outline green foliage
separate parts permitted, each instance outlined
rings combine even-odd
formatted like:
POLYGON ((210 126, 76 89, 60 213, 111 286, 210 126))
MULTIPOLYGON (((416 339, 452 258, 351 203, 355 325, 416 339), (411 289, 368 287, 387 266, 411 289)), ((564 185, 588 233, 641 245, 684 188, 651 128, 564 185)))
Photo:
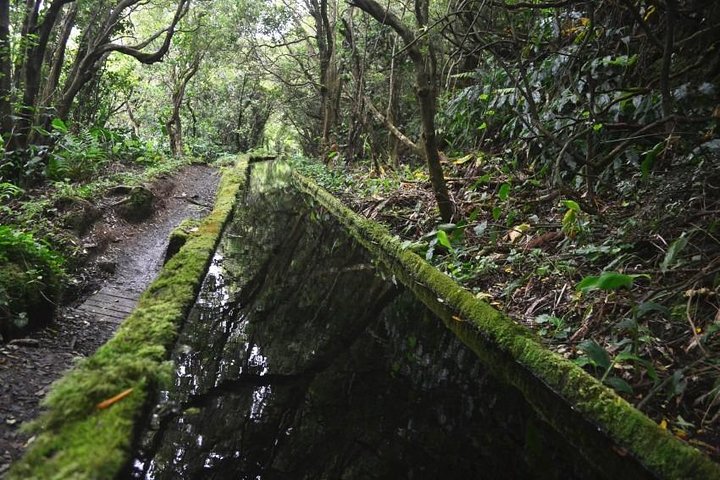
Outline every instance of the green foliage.
POLYGON ((11 183, 7 182, 0 182, 0 202, 6 202, 12 199, 20 196, 24 193, 23 189, 11 183))
POLYGON ((628 359, 620 354, 612 359, 609 354, 603 347, 593 340, 587 340, 579 344, 580 350, 584 352, 584 355, 577 358, 576 363, 581 366, 590 365, 598 369, 602 372, 601 381, 615 390, 620 393, 632 394, 633 390, 627 381, 620 377, 611 374, 613 368, 616 364, 628 359))
POLYGON ((0 261, 7 262, 21 262, 24 264, 31 264, 36 263, 46 265, 48 270, 56 276, 62 276, 64 262, 63 258, 51 250, 48 246, 41 242, 36 240, 32 234, 16 230, 12 227, 0 225, 0 261))
POLYGON ((95 176, 112 161, 134 163, 144 166, 153 166, 162 162, 165 157, 149 144, 123 132, 97 127, 82 130, 78 133, 71 133, 58 118, 53 121, 55 129, 53 134, 57 139, 57 144, 54 150, 50 153, 46 170, 46 176, 51 180, 87 181, 95 176))
POLYGON ((676 265, 679 261, 678 257, 683 250, 687 246, 689 238, 684 231, 684 233, 674 241, 669 247, 667 252, 661 264, 661 270, 664 274, 672 267, 676 265))
POLYGON ((553 315, 544 314, 536 316, 533 322, 540 327, 538 330, 538 334, 544 337, 551 337, 557 340, 566 340, 570 332, 571 327, 567 325, 564 319, 553 315))
POLYGON ((588 232, 589 228, 589 222, 585 213, 581 209, 578 203, 572 200, 564 200, 562 203, 567 209, 562 219, 562 230, 568 238, 573 239, 588 232))
POLYGON ((36 240, 32 234, 20 231, 8 226, 0 226, 0 335, 4 336, 13 334, 26 326, 50 320, 60 294, 64 272, 64 260, 46 245, 36 240))
POLYGON ((624 288, 631 289, 635 279, 639 277, 649 277, 646 275, 627 275, 615 272, 605 272, 598 276, 588 276, 584 278, 577 284, 576 289, 585 292, 598 289, 608 291, 616 290, 624 288))
POLYGON ((99 169, 105 165, 108 159, 108 152, 104 149, 99 137, 86 129, 78 134, 66 133, 61 136, 55 150, 51 153, 46 170, 47 177, 52 180, 68 179, 72 181, 88 180, 97 173, 99 169))

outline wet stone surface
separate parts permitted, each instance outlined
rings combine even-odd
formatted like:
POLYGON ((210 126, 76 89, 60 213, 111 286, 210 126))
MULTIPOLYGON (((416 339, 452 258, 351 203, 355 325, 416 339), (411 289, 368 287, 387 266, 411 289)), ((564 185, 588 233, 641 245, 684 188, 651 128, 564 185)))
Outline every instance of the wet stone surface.
POLYGON ((128 477, 154 479, 252 479, 483 478, 604 478, 602 473, 583 460, 573 447, 535 415, 520 393, 496 380, 479 361, 443 324, 409 293, 376 270, 363 251, 332 221, 284 184, 285 167, 277 164, 260 165, 250 177, 250 187, 223 239, 197 303, 182 330, 172 358, 177 366, 171 389, 161 392, 128 477))

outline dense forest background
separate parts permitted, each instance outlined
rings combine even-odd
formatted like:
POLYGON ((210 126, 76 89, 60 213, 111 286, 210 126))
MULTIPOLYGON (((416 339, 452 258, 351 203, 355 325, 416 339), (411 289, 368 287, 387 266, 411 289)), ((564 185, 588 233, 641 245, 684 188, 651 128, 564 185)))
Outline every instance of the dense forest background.
POLYGON ((694 152, 688 146, 714 151, 720 62, 718 54, 717 5, 710 1, 615 1, 501 2, 495 1, 341 2, 308 0, 295 2, 131 1, 4 1, 0 13, 0 110, 4 156, 0 170, 3 181, 23 185, 45 180, 77 179, 132 148, 169 149, 174 154, 212 155, 264 145, 352 163, 365 160, 392 167, 424 157, 446 221, 451 215, 437 165, 445 156, 480 150, 502 154, 508 163, 533 165, 545 180, 568 189, 594 191, 596 187, 628 188, 627 180, 694 152), (97 156, 79 165, 76 152, 97 156))
POLYGON ((53 291, 55 279, 75 260, 77 241, 55 227, 66 198, 90 201, 110 186, 102 180, 116 173, 161 169, 175 158, 214 159, 254 149, 296 158, 314 159, 330 168, 305 167, 364 213, 388 223, 413 248, 467 286, 528 323, 561 354, 577 357, 604 381, 675 430, 716 451, 720 413, 718 221, 720 180, 720 4, 712 0, 439 0, 285 0, 114 0, 13 0, 0 2, 0 248, 0 261, 8 265, 0 312, 10 319, 24 294, 7 285, 34 283, 53 291))

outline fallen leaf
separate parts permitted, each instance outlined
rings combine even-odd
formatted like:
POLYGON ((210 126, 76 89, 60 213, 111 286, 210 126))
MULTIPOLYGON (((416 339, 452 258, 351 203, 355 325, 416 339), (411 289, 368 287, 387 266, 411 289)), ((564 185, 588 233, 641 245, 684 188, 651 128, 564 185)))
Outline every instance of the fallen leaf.
POLYGON ((551 231, 534 238, 528 242, 526 248, 529 249, 537 248, 541 248, 550 243, 554 243, 559 241, 564 238, 564 233, 560 231, 551 231))
POLYGON ((514 243, 518 239, 522 237, 526 231, 530 229, 530 225, 526 223, 515 226, 508 233, 510 243, 514 243))
POLYGON ((116 395, 101 402, 97 404, 96 409, 105 409, 118 402, 125 398, 131 394, 134 388, 130 388, 123 391, 116 395))

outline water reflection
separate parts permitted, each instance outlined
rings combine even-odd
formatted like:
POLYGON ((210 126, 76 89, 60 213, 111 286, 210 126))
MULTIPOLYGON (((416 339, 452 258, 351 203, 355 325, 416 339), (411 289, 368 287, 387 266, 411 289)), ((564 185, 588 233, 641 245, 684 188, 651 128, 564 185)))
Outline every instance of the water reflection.
POLYGON ((468 349, 409 293, 385 279, 371 267, 363 251, 319 211, 313 211, 286 184, 287 167, 275 163, 255 167, 243 203, 222 242, 197 303, 185 325, 173 355, 177 370, 172 389, 162 393, 153 414, 152 428, 143 434, 141 449, 132 467, 134 479, 241 479, 508 478, 603 478, 602 472, 581 458, 576 449, 540 420, 517 391, 495 380, 468 349))

